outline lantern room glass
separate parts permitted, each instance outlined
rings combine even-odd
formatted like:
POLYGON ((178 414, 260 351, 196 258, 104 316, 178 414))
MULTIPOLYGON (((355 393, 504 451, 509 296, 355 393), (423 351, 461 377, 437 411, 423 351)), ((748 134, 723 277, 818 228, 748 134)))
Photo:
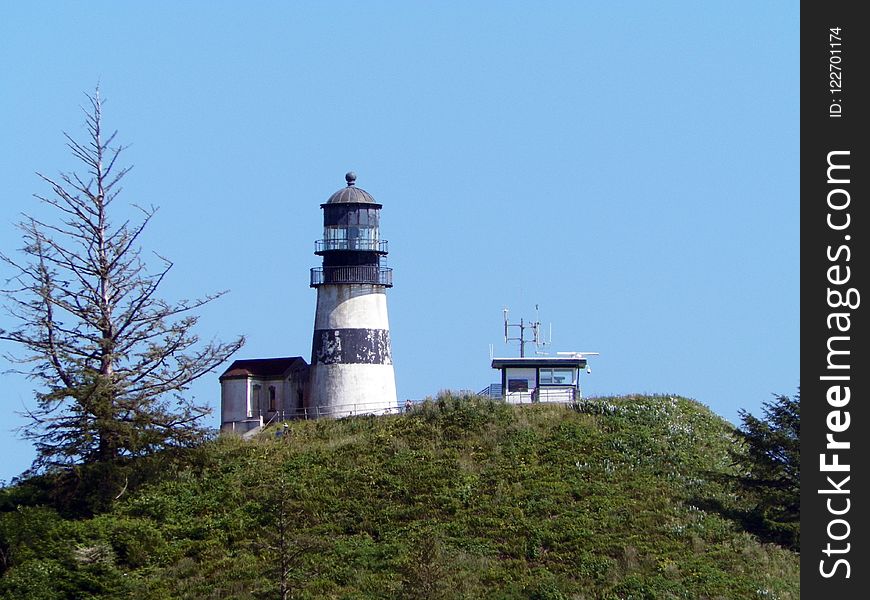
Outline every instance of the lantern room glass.
POLYGON ((379 208, 364 205, 348 204, 342 205, 324 205, 324 238, 327 249, 342 250, 371 250, 378 248, 379 232, 379 208))

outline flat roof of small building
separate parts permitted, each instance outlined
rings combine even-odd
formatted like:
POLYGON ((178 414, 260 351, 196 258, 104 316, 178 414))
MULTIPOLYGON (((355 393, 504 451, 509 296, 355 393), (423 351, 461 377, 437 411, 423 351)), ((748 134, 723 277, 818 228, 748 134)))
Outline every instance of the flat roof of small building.
POLYGON ((526 368, 585 368, 588 359, 571 356, 562 357, 542 356, 528 357, 496 358, 492 358, 492 368, 497 369, 501 369, 513 367, 526 368))

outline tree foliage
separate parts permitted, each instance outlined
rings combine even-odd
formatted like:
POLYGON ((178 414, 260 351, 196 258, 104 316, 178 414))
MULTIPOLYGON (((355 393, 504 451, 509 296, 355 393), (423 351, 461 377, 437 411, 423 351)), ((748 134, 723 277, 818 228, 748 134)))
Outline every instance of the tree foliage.
POLYGON ((738 432, 746 446, 746 454, 738 460, 745 470, 737 482, 754 504, 753 513, 762 536, 795 549, 799 549, 800 489, 800 391, 795 396, 777 395, 774 400, 763 404, 764 419, 759 419, 743 409, 740 413, 742 424, 738 432))
POLYGON ((84 109, 87 135, 82 143, 65 134, 68 148, 83 168, 54 178, 38 174, 51 190, 47 195, 34 195, 57 217, 50 221, 26 215, 18 225, 25 243, 15 257, 0 253, 0 257, 15 273, 3 291, 7 310, 16 324, 11 330, 0 330, 0 339, 13 341, 22 352, 7 357, 39 386, 35 407, 27 413, 31 422, 21 429, 24 437, 33 441, 37 449, 36 468, 114 460, 119 457, 141 455, 166 446, 187 445, 199 439, 204 431, 200 419, 209 412, 183 395, 189 384, 220 364, 244 344, 242 336, 227 344, 215 340, 202 343, 194 331, 198 318, 191 312, 222 295, 223 291, 197 299, 168 302, 158 296, 158 290, 172 267, 172 262, 156 254, 159 268, 149 271, 138 241, 157 208, 134 207, 142 213, 138 222, 113 220, 115 203, 130 167, 118 166, 123 147, 113 145, 116 132, 105 136, 102 121, 103 102, 98 89, 84 109))
MULTIPOLYGON (((309 500, 305 498, 305 491, 294 473, 296 465, 291 461, 283 461, 287 453, 272 452, 267 444, 262 454, 250 463, 251 470, 245 473, 245 486, 246 508, 255 518, 251 530, 254 534, 251 544, 252 551, 259 559, 261 571, 269 576, 270 582, 260 592, 259 597, 286 600, 293 597, 293 591, 318 573, 312 558, 327 548, 326 544, 316 536, 302 534, 298 531, 300 522, 311 522, 314 508, 309 500)), ((287 450, 278 446, 275 450, 287 450)))

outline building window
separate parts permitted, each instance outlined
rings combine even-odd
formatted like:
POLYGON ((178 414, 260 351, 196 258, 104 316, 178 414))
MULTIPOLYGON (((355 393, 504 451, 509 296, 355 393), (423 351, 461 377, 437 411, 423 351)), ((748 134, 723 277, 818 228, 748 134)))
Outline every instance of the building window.
POLYGON ((575 385, 575 375, 576 371, 573 369, 542 369, 539 370, 539 380, 541 385, 575 385))
POLYGON ((528 380, 524 379, 509 379, 508 382, 508 392, 528 392, 529 388, 528 384, 528 380))
POLYGON ((269 386, 269 412, 276 412, 276 388, 273 386, 269 386))
POLYGON ((247 416, 250 418, 254 416, 254 406, 258 412, 260 408, 261 386, 259 385, 252 385, 252 400, 248 407, 247 416))

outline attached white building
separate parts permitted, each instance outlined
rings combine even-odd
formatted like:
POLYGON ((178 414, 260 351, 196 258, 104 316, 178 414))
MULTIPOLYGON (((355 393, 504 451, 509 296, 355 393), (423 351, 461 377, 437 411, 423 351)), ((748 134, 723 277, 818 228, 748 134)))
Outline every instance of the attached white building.
POLYGON ((299 357, 235 360, 219 378, 221 385, 221 412, 222 416, 221 431, 244 433, 267 423, 290 418, 304 417, 305 398, 309 367, 305 360, 299 357))

